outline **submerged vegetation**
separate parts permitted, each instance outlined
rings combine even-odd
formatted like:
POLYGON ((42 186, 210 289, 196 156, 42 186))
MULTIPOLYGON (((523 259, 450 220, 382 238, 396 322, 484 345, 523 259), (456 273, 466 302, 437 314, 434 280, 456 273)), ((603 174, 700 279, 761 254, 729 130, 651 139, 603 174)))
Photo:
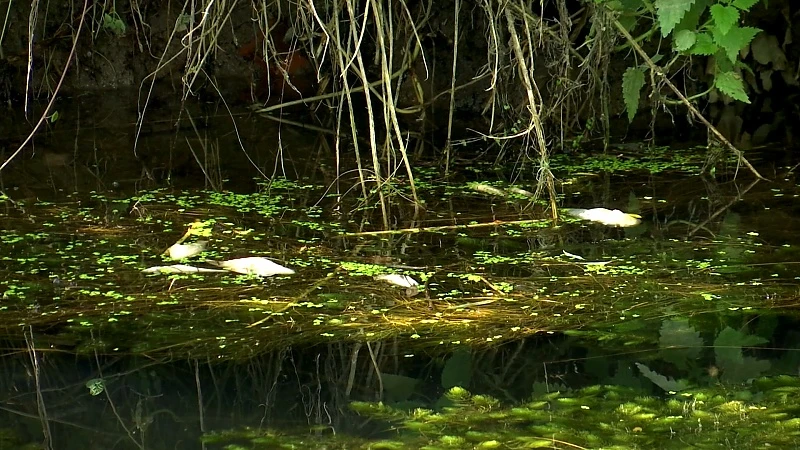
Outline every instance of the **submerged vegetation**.
MULTIPOLYGON (((368 219, 381 212, 326 195, 325 186, 274 180, 251 194, 158 189, 127 198, 97 193, 87 199, 71 193, 61 201, 8 200, 0 217, 0 291, 0 328, 6 342, 19 341, 19 329, 28 330, 30 348, 67 352, 101 367, 105 358, 208 361, 209 369, 268 359, 257 379, 279 384, 284 370, 320 387, 304 417, 333 431, 316 430, 311 437, 294 422, 258 429, 250 419, 208 430, 203 440, 233 448, 271 448, 277 441, 291 446, 395 448, 650 448, 658 441, 666 448, 722 442, 732 429, 751 429, 737 436, 737 445, 795 445, 797 426, 791 399, 797 394, 796 372, 800 359, 780 321, 795 321, 797 241, 763 225, 760 215, 728 201, 745 191, 764 208, 775 208, 800 193, 791 180, 734 191, 735 185, 720 184, 700 208, 691 192, 702 187, 699 177, 654 176, 647 171, 624 173, 630 191, 604 203, 639 215, 641 222, 622 229, 574 219, 552 224, 522 190, 499 182, 477 190, 474 183, 438 185, 421 173, 418 180, 429 184, 425 222, 403 212, 404 204, 393 205, 399 217, 410 218, 388 233, 368 219), (262 276, 220 270, 221 261, 251 261, 265 256, 284 269, 262 276), (143 269, 177 263, 214 271, 193 273, 142 273, 143 269), (316 370, 301 362, 304 349, 316 352, 316 370), (333 416, 308 416, 325 404, 333 416), (687 186, 685 197, 675 193, 675 183, 687 186)), ((560 186, 564 206, 584 206, 612 174, 580 175, 560 186)), ((101 371, 81 383, 87 405, 93 396, 116 395, 114 379, 101 371)), ((143 419, 117 412, 120 423, 143 419)), ((162 409, 141 398, 154 416, 162 409)))
POLYGON ((395 449, 789 447, 800 445, 798 331, 797 221, 791 201, 800 195, 793 167, 771 164, 772 183, 761 183, 757 154, 743 154, 706 117, 716 107, 747 104, 780 76, 787 88, 796 84, 795 70, 777 37, 746 23, 752 12, 766 10, 758 0, 636 0, 577 2, 380 2, 237 2, 190 0, 181 5, 168 2, 9 3, 0 33, 0 62, 18 70, 0 70, 1 96, 23 99, 25 118, 40 117, 26 137, 0 144, 0 333, 7 349, 0 372, 0 448, 27 448, 29 440, 48 448, 155 448, 344 448, 395 449), (103 154, 93 116, 86 125, 77 107, 68 151, 53 151, 69 114, 56 100, 88 83, 88 72, 100 87, 125 83, 138 88, 134 118, 125 124, 123 107, 111 110, 131 133, 124 134, 140 176, 109 180, 115 154, 103 154), (667 116, 667 133, 681 134, 680 114, 704 125, 706 145, 688 149, 613 142, 612 122, 621 117, 633 135, 658 136, 657 118, 667 116), (148 121, 160 108, 163 85, 181 100, 177 116, 148 121), (291 132, 315 136, 316 157, 291 152, 291 132), (42 173, 26 165, 25 151, 43 133, 42 173), (160 121, 169 125, 168 148, 143 139, 160 121), (211 117, 223 114, 229 128, 212 129, 211 117), (255 125, 252 140, 239 131, 248 121, 255 125), (87 194, 78 185, 85 178, 98 187, 87 194), (264 122, 281 124, 274 136, 264 122))

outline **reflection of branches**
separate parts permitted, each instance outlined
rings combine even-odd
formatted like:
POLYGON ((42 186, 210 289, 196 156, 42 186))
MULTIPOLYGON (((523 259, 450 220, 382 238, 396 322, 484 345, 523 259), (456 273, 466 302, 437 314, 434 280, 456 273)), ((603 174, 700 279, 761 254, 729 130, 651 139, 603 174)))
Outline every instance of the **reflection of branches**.
POLYGON ((41 389, 40 380, 40 373, 39 357, 36 351, 35 345, 33 341, 33 333, 32 328, 30 325, 25 335, 26 343, 29 349, 29 354, 33 371, 36 388, 38 415, 42 425, 42 430, 44 437, 44 446, 49 449, 52 449, 52 439, 44 400, 41 389))
MULTIPOLYGON (((140 450, 144 450, 144 445, 143 441, 138 441, 134 436, 132 431, 126 426, 124 421, 119 414, 106 386, 103 390, 106 396, 110 406, 113 412, 119 423, 126 432, 131 440, 140 450)), ((95 359, 97 365, 98 373, 100 379, 104 379, 103 376, 102 370, 97 351, 95 349, 94 353, 95 359)))
MULTIPOLYGON (((85 0, 83 12, 81 14, 81 19, 79 23, 73 39, 73 45, 68 56, 60 78, 52 94, 51 98, 33 129, 15 152, 0 165, 0 172, 18 155, 33 138, 37 131, 44 123, 48 119, 48 115, 52 108, 63 83, 68 73, 73 58, 75 54, 81 32, 85 19, 89 2, 85 0)), ((30 46, 28 56, 29 60, 28 69, 30 74, 31 67, 32 50, 30 46)), ((33 37, 31 34, 30 38, 31 46, 33 42, 33 37)), ((32 6, 32 11, 36 6, 36 2, 32 6)), ((29 95, 26 95, 26 104, 29 95)), ((9 9, 11 4, 9 1, 9 9)), ((27 79, 30 80, 30 75, 27 79)))
POLYGON ((699 224, 688 233, 689 237, 690 236, 694 235, 697 231, 705 227, 705 225, 725 211, 726 211, 735 203, 740 201, 748 191, 752 189, 762 178, 757 178, 741 192, 732 199, 726 204, 719 208, 713 213, 704 221, 699 224))

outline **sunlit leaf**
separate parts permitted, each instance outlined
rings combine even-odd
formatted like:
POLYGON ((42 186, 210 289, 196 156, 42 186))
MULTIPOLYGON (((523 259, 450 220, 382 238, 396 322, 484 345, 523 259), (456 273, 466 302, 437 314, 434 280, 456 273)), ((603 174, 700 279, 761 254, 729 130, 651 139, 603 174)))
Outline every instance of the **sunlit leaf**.
POLYGON ((690 30, 682 30, 677 32, 674 39, 675 49, 681 52, 689 50, 697 41, 697 36, 695 32, 690 30))
POLYGON ((711 35, 707 33, 699 33, 695 34, 696 40, 695 44, 691 48, 689 52, 690 54, 695 55, 709 56, 714 54, 718 52, 719 47, 715 44, 711 35))
POLYGON ((716 44, 723 49, 731 62, 736 62, 739 52, 747 46, 761 30, 757 28, 733 26, 727 33, 723 33, 720 29, 715 27, 712 31, 713 38, 716 44))
POLYGON ((732 4, 736 7, 742 10, 747 11, 753 6, 759 2, 761 0, 733 0, 732 4))
POLYGON ((683 18, 692 6, 695 0, 656 0, 655 4, 659 26, 664 37, 668 36, 674 28, 683 18))
POLYGON ((725 34, 729 32, 734 25, 738 23, 739 19, 739 10, 732 6, 725 6, 718 3, 710 6, 710 12, 716 26, 721 34, 725 34))
POLYGON ((734 72, 721 72, 715 78, 715 87, 724 94, 736 100, 746 103, 750 103, 748 96, 744 89, 744 85, 740 76, 734 72))

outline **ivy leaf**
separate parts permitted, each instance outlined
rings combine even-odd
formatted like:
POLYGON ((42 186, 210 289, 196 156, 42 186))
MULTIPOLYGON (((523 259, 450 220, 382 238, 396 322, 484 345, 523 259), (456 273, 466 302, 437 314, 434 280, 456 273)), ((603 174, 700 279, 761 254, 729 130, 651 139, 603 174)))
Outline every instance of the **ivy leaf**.
POLYGON ((693 55, 697 55, 708 56, 715 54, 719 48, 713 41, 712 37, 707 33, 700 33, 696 35, 696 43, 691 49, 689 53, 693 55))
POLYGON ((750 101, 745 91, 743 82, 740 76, 734 72, 730 71, 717 74, 714 81, 715 87, 724 94, 736 100, 749 104, 750 101))
POLYGON ((727 34, 735 24, 737 24, 739 20, 739 10, 731 6, 724 6, 718 3, 711 6, 710 11, 711 15, 714 20, 716 26, 721 34, 727 34))
POLYGON ((741 10, 747 11, 753 6, 759 2, 761 0, 734 0, 732 3, 733 5, 741 10))
POLYGON ((629 122, 632 122, 638 109, 641 90, 645 83, 644 71, 638 67, 628 67, 623 76, 622 91, 623 89, 623 97, 629 122))
POLYGON ((679 22, 683 19, 684 16, 696 0, 655 0, 655 6, 657 10, 658 21, 663 37, 668 36, 679 22))
POLYGON ((734 26, 726 33, 721 33, 718 27, 712 30, 715 43, 724 49, 731 62, 735 62, 738 54, 740 50, 746 47, 761 30, 757 28, 749 27, 742 27, 734 26))
POLYGON ((694 45, 696 41, 696 34, 692 31, 686 29, 677 32, 675 36, 674 44, 676 49, 680 52, 686 51, 694 45))

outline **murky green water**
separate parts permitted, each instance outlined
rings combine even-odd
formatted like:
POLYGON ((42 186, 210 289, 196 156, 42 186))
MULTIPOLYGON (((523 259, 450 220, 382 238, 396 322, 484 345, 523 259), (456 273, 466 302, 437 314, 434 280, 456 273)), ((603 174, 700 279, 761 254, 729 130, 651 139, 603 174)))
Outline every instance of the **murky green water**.
POLYGON ((465 167, 457 179, 445 184, 433 169, 419 168, 415 178, 426 208, 417 210, 406 199, 411 189, 401 176, 393 186, 387 213, 395 233, 380 233, 383 216, 374 196, 364 201, 353 176, 335 180, 323 165, 268 179, 237 178, 230 189, 214 192, 205 183, 191 187, 177 176, 128 183, 109 174, 93 189, 69 189, 85 177, 51 177, 41 185, 5 181, 0 223, 0 329, 5 345, 0 403, 0 448, 17 448, 49 438, 54 448, 411 448, 793 448, 800 443, 798 321, 798 186, 790 167, 773 167, 769 182, 753 183, 745 173, 734 179, 732 167, 720 167, 717 178, 697 176, 696 167, 685 161, 661 166, 669 171, 583 172, 589 165, 560 171, 560 206, 585 208, 599 206, 640 214, 643 223, 633 228, 614 228, 565 218, 554 227, 544 209, 521 195, 495 196, 468 188, 468 180, 507 187, 489 167, 465 167), (142 273, 148 267, 181 264, 214 270, 218 261, 264 256, 296 272, 264 278, 227 271, 204 273, 142 273), (163 253, 191 229, 185 243, 207 242, 203 253, 174 262, 163 253), (380 277, 401 274, 419 283, 416 287, 395 286, 380 277))

